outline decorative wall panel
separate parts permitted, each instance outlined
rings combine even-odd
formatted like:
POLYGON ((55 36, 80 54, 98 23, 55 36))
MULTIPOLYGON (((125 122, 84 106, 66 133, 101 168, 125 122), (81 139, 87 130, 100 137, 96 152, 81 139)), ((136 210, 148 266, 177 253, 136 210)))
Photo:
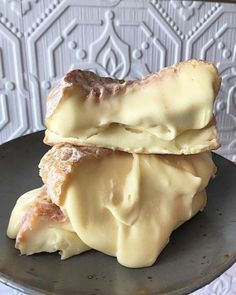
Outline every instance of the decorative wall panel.
POLYGON ((28 78, 26 66, 26 61, 24 57, 25 51, 22 29, 23 20, 20 16, 15 17, 15 12, 14 14, 10 8, 12 6, 4 1, 0 2, 0 141, 3 142, 20 136, 30 131, 30 126, 31 124, 29 116, 30 111, 29 106, 29 97, 27 89, 28 85, 28 78))

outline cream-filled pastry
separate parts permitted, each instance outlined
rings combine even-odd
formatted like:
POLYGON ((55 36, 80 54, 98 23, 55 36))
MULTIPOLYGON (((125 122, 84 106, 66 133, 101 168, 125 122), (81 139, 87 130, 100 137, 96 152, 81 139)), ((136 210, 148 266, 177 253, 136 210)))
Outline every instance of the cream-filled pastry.
POLYGON ((216 68, 213 64, 198 60, 189 60, 164 69, 157 73, 152 74, 139 81, 125 81, 102 77, 88 71, 74 70, 68 73, 51 92, 48 98, 47 105, 45 143, 52 145, 60 143, 70 143, 75 145, 94 146, 122 150, 130 153, 165 154, 193 154, 218 148, 219 144, 217 138, 213 107, 214 100, 219 90, 221 81, 216 68))
POLYGON ((132 154, 100 148, 82 147, 67 145, 62 146, 54 146, 42 159, 40 165, 40 174, 52 202, 61 208, 62 212, 68 217, 74 230, 85 245, 109 255, 116 256, 120 264, 129 267, 142 267, 152 265, 169 240, 172 231, 205 207, 206 201, 206 194, 205 189, 210 179, 215 174, 216 169, 209 152, 186 156, 132 154))
POLYGON ((81 253, 90 249, 79 237, 74 231, 68 219, 58 206, 52 203, 47 194, 45 187, 41 187, 41 188, 30 191, 21 196, 17 201, 11 215, 7 231, 8 238, 16 239, 16 248, 20 250, 21 254, 31 255, 32 254, 42 252, 52 252, 59 251, 62 259, 81 253))

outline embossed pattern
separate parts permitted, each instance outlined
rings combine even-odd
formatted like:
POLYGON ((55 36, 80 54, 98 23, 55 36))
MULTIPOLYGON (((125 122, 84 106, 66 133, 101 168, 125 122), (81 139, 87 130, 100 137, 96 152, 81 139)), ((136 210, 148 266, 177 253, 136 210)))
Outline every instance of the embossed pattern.
POLYGON ((235 42, 236 32, 236 4, 214 3, 195 1, 184 1, 176 0, 166 1, 130 0, 126 1, 118 0, 90 1, 62 0, 0 0, 0 139, 1 143, 24 134, 43 129, 46 100, 49 91, 65 72, 73 68, 90 69, 101 75, 119 78, 135 79, 166 66, 188 58, 199 58, 211 60, 217 64, 223 79, 222 88, 218 99, 215 105, 215 112, 218 120, 219 134, 222 146, 218 152, 236 163, 236 48, 235 42))
MULTIPOLYGON (((119 78, 134 79, 138 78, 184 59, 193 58, 207 59, 216 63, 223 78, 221 91, 215 106, 215 111, 219 128, 219 134, 222 146, 218 152, 236 163, 236 8, 236 4, 216 3, 212 2, 169 0, 171 1, 142 0, 0 0, 0 143, 44 128, 43 121, 47 94, 60 77, 68 70, 74 68, 90 69, 101 75, 119 78)), ((213 283, 194 294, 236 294, 236 265, 213 283)))

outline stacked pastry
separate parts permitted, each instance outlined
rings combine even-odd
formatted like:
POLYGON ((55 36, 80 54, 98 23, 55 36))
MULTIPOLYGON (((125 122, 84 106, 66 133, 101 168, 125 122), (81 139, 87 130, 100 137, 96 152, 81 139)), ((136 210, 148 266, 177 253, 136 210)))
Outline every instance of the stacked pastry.
POLYGON ((22 254, 31 254, 43 251, 51 252, 59 251, 63 259, 90 249, 94 249, 116 257, 120 264, 130 267, 151 266, 166 245, 173 230, 193 216, 206 205, 206 194, 205 189, 210 179, 215 175, 216 169, 212 160, 210 150, 218 148, 219 144, 217 138, 215 121, 213 113, 213 104, 220 87, 220 78, 214 65, 203 61, 191 60, 162 70, 139 81, 124 81, 101 77, 87 71, 74 70, 67 74, 52 91, 48 98, 47 106, 45 143, 53 146, 42 159, 39 165, 40 172, 44 185, 40 188, 27 193, 19 198, 12 212, 8 229, 8 236, 16 239, 16 246, 22 254))

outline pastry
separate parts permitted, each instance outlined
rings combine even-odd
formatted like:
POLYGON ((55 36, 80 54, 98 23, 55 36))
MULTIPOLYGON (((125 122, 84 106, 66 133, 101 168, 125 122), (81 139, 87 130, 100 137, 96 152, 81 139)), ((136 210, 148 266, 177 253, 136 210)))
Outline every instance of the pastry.
POLYGON ((69 219, 74 230, 83 242, 91 248, 116 257, 121 264, 130 267, 140 267, 152 265, 162 250, 166 245, 173 230, 204 208, 206 201, 206 194, 205 189, 210 179, 216 174, 216 169, 209 152, 186 156, 133 154, 105 149, 64 145, 62 146, 54 146, 42 159, 40 165, 40 174, 53 203, 60 207, 62 211, 69 219))
POLYGON ((7 235, 11 238, 16 240, 16 248, 20 250, 21 254, 31 255, 32 254, 42 252, 52 252, 59 251, 63 260, 71 256, 81 253, 90 249, 89 247, 82 242, 78 235, 74 232, 67 216, 66 217, 60 208, 51 202, 47 195, 45 187, 42 187, 28 192, 21 196, 17 201, 11 215, 7 231, 7 235))
POLYGON ((124 81, 101 77, 89 71, 74 70, 68 73, 51 92, 47 100, 46 129, 44 143, 51 145, 69 143, 74 145, 93 146, 122 150, 130 153, 165 154, 193 154, 218 148, 219 144, 216 132, 216 124, 213 112, 213 104, 220 87, 221 80, 214 65, 205 61, 195 60, 189 60, 164 69, 157 73, 152 74, 139 81, 124 81))
POLYGON ((221 80, 214 64, 197 60, 189 60, 150 75, 139 81, 123 81, 100 77, 91 72, 78 70, 70 71, 49 94, 47 105, 45 143, 53 146, 42 158, 39 165, 43 186, 20 197, 12 212, 7 233, 10 238, 16 239, 16 246, 22 254, 28 255, 44 251, 49 252, 59 251, 63 259, 93 249, 118 258, 118 262, 126 267, 138 268, 152 265, 169 241, 171 233, 179 226, 205 207, 207 199, 205 188, 216 173, 216 168, 212 160, 210 151, 219 147, 213 110, 214 100, 219 90, 221 80))

